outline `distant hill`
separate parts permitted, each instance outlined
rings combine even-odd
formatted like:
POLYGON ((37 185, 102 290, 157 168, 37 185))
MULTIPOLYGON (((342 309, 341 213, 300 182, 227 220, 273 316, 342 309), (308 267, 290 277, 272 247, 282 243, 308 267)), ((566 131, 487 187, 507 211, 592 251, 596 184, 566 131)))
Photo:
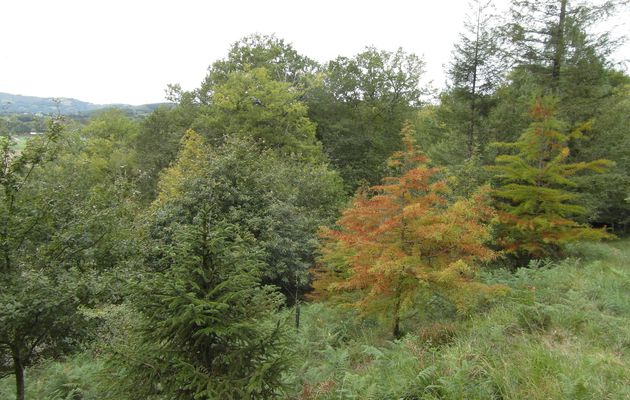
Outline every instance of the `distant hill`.
POLYGON ((135 106, 124 104, 95 104, 70 98, 45 98, 41 97, 17 95, 0 92, 0 114, 19 114, 52 115, 59 113, 63 115, 73 116, 86 115, 98 110, 115 107, 125 110, 130 114, 137 115, 148 114, 161 105, 167 105, 170 103, 158 103, 135 106))

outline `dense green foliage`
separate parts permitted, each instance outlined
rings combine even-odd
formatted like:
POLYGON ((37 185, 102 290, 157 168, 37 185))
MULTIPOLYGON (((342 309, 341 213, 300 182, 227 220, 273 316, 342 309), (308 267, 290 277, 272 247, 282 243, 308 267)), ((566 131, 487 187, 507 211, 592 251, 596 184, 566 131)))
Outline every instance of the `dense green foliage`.
POLYGON ((201 115, 193 125, 196 130, 206 133, 214 144, 219 144, 227 137, 253 138, 262 148, 276 149, 281 155, 308 160, 321 159, 320 145, 315 138, 315 125, 308 119, 306 106, 299 100, 300 92, 292 89, 291 84, 272 80, 265 68, 257 68, 249 71, 228 73, 223 82, 214 86, 212 96, 212 106, 204 108, 201 115))
POLYGON ((2 301, 0 311, 0 347, 3 352, 1 370, 15 371, 18 378, 18 392, 24 388, 20 381, 23 368, 41 359, 73 350, 87 330, 89 320, 80 307, 99 302, 99 297, 109 297, 107 293, 98 293, 98 286, 93 280, 100 274, 127 260, 125 241, 127 237, 123 220, 129 218, 133 207, 128 201, 132 196, 119 168, 107 168, 116 159, 107 137, 90 136, 87 141, 77 135, 64 135, 62 120, 51 120, 49 131, 44 135, 31 139, 18 154, 6 136, 2 138, 3 165, 0 180, 2 186, 0 214, 1 259, 0 294, 2 301))
POLYGON ((340 172, 349 190, 353 191, 362 184, 377 184, 386 174, 386 159, 401 146, 399 133, 405 120, 409 118, 420 104, 423 91, 419 85, 424 63, 416 55, 405 53, 401 48, 394 52, 379 51, 373 48, 369 48, 351 58, 339 57, 325 65, 307 95, 307 103, 310 108, 310 116, 317 125, 317 133, 331 162, 340 172))
MULTIPOLYGON (((630 76, 615 69, 609 56, 615 40, 590 28, 615 12, 622 2, 516 1, 500 25, 490 2, 476 1, 448 64, 449 85, 430 102, 421 84, 424 61, 412 53, 371 48, 319 64, 277 37, 254 34, 235 42, 224 59, 213 62, 199 87, 189 92, 170 84, 166 95, 173 104, 139 111, 123 107, 46 122, 38 115, 11 114, 4 102, 0 121, 0 399, 357 399, 535 399, 628 398, 628 329, 630 325, 628 241, 597 245, 581 242, 624 236, 630 221, 630 76)), ((54 109, 65 112, 63 100, 54 109)))
POLYGON ((281 297, 272 286, 260 286, 262 260, 260 254, 254 250, 253 237, 238 233, 238 226, 225 222, 205 203, 194 212, 192 224, 178 224, 172 230, 174 244, 169 255, 173 262, 167 270, 145 274, 134 304, 143 318, 139 328, 137 341, 114 361, 125 373, 122 382, 128 382, 122 393, 140 398, 163 397, 184 399, 197 398, 209 399, 274 398, 282 386, 281 377, 287 367, 285 328, 280 321, 272 321, 273 313, 282 303, 281 297))
POLYGON ((251 250, 258 249, 265 261, 262 271, 264 280, 279 287, 292 301, 296 300, 296 290, 303 290, 308 281, 307 270, 312 264, 316 245, 315 234, 319 226, 331 223, 343 198, 340 180, 325 164, 304 164, 298 160, 284 159, 269 151, 259 153, 257 145, 251 141, 240 139, 231 139, 222 146, 214 148, 205 143, 204 139, 193 131, 189 131, 182 142, 182 150, 176 163, 164 172, 160 184, 160 193, 153 205, 160 210, 148 229, 149 238, 159 240, 161 244, 151 247, 147 254, 152 269, 163 269, 174 261, 172 256, 161 257, 172 253, 169 247, 178 245, 169 226, 191 223, 199 206, 205 204, 212 206, 219 216, 252 235, 255 239, 251 250), (155 263, 150 262, 152 257, 158 257, 159 261, 155 263))

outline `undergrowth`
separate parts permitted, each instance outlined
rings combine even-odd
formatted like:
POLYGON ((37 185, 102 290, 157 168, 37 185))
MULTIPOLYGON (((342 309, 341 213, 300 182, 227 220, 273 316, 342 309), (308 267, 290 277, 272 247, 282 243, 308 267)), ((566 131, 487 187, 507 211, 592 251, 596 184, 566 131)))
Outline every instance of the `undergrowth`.
MULTIPOLYGON (((621 241, 610 244, 573 245, 570 251, 571 257, 560 262, 539 261, 514 273, 496 269, 483 275, 484 282, 505 284, 511 288, 507 296, 469 317, 453 315, 438 299, 432 299, 419 314, 425 317, 411 317, 405 328, 407 335, 401 340, 391 340, 389 329, 377 321, 359 319, 351 310, 319 303, 302 306, 301 326, 294 339, 295 368, 285 378, 290 389, 284 397, 295 400, 369 399, 630 399, 629 349, 630 340, 630 242, 621 241)), ((93 349, 64 360, 48 362, 27 371, 27 398, 41 400, 105 399, 115 383, 107 372, 104 355, 93 349)), ((10 400, 14 398, 13 376, 0 380, 0 398, 10 400)), ((116 329, 124 329, 120 316, 114 313, 119 325, 116 329)))

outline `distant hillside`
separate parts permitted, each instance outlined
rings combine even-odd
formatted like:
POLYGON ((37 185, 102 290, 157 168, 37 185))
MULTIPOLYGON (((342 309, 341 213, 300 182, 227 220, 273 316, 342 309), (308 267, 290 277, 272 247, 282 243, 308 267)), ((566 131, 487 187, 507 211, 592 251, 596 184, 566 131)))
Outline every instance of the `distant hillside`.
POLYGON ((136 106, 121 104, 95 104, 74 99, 68 98, 45 98, 41 97, 17 95, 0 92, 0 114, 30 114, 53 115, 59 113, 63 115, 68 115, 73 116, 90 114, 90 113, 101 109, 114 107, 126 110, 131 114, 138 115, 149 113, 159 106, 164 105, 169 103, 159 103, 136 106))

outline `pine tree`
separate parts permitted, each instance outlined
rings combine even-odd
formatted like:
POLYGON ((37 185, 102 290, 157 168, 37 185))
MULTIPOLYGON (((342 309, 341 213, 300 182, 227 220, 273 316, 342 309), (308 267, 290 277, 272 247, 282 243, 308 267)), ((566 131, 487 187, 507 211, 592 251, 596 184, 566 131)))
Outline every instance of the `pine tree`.
POLYGON ((394 154, 389 163, 401 175, 385 178, 383 184, 358 193, 351 207, 347 209, 337 223, 338 229, 323 229, 321 235, 324 244, 315 282, 316 294, 325 295, 329 292, 338 295, 348 291, 359 298, 353 303, 365 313, 385 316, 391 320, 393 336, 398 337, 402 334, 400 324, 405 310, 411 307, 420 294, 439 293, 451 299, 460 310, 465 310, 476 294, 493 292, 499 288, 485 286, 475 281, 475 262, 492 259, 496 254, 483 244, 490 236, 488 226, 483 222, 492 216, 493 211, 484 205, 485 194, 481 192, 474 198, 449 205, 446 199, 447 187, 446 182, 434 179, 438 169, 427 166, 428 159, 414 148, 412 127, 408 124, 402 130, 404 150, 394 154))
POLYGON ((589 162, 568 163, 569 151, 567 144, 570 139, 580 139, 590 124, 583 124, 573 131, 566 133, 565 124, 554 117, 554 101, 551 97, 537 100, 531 111, 533 121, 515 143, 496 143, 499 147, 516 150, 516 154, 498 156, 490 170, 495 172, 500 185, 494 192, 500 208, 499 219, 501 224, 497 235, 499 244, 509 252, 519 257, 551 257, 560 255, 563 245, 570 242, 580 240, 597 240, 610 237, 604 230, 597 230, 575 222, 572 217, 585 213, 585 208, 578 204, 579 199, 578 194, 570 192, 568 188, 577 186, 570 178, 579 172, 587 170, 601 172, 611 165, 610 161, 602 159, 589 162))

